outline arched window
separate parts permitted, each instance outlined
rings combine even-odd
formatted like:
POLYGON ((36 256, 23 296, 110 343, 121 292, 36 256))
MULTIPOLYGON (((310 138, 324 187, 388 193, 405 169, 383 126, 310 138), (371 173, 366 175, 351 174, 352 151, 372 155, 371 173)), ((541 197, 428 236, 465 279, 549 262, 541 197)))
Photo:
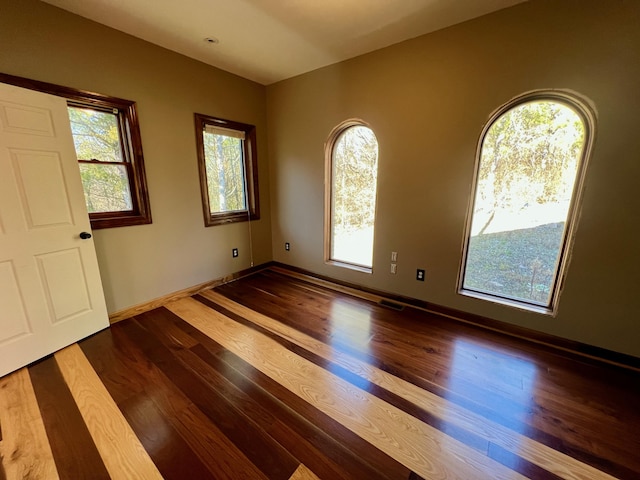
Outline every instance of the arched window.
POLYGON ((534 92, 517 98, 496 111, 483 130, 477 155, 475 178, 468 218, 459 288, 460 293, 544 313, 555 313, 571 245, 585 170, 592 144, 595 118, 591 109, 575 96, 559 92, 534 92))
POLYGON ((325 244, 325 260, 332 263, 368 272, 372 271, 375 214, 377 185, 378 142, 374 133, 363 121, 349 120, 336 127, 330 135, 326 147, 326 167, 325 244))

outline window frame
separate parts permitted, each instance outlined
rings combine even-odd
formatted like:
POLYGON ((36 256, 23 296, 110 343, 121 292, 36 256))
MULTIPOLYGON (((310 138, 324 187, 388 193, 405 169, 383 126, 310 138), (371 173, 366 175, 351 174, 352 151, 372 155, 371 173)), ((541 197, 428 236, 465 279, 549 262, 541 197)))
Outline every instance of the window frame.
POLYGON ((119 98, 16 76, 0 73, 1 82, 66 98, 69 106, 94 109, 98 111, 117 112, 121 142, 128 173, 132 204, 132 210, 121 211, 88 213, 92 229, 99 229, 148 224, 152 223, 151 212, 144 163, 136 102, 119 98))
POLYGON ((258 175, 256 129, 254 125, 224 119, 203 114, 194 113, 197 156, 201 195, 205 227, 255 220, 260 219, 258 175), (207 125, 214 126, 244 132, 245 138, 242 143, 243 153, 243 169, 245 184, 245 193, 247 206, 246 210, 227 212, 211 213, 209 197, 203 134, 207 125))
MULTIPOLYGON (((361 272, 371 274, 373 273, 373 262, 375 255, 372 258, 372 265, 370 266, 333 259, 331 255, 333 237, 332 234, 333 174, 333 157, 335 146, 340 137, 344 133, 350 128, 359 126, 369 128, 374 134, 377 142, 377 136, 369 123, 357 118, 353 118, 344 121, 333 128, 328 137, 324 145, 325 159, 324 232, 324 263, 361 272)), ((374 208, 374 220, 377 213, 377 181, 376 183, 376 200, 374 208)), ((375 252, 375 228, 372 248, 375 252)), ((379 155, 379 141, 378 143, 378 157, 379 155)))
POLYGON ((558 311, 560 296, 563 290, 570 261, 581 208, 587 168, 595 142, 596 122, 596 110, 592 103, 586 98, 572 91, 560 90, 536 90, 516 96, 501 106, 492 113, 482 129, 476 149, 474 170, 463 235, 462 254, 457 283, 457 294, 527 311, 556 317, 558 311), (550 101, 562 104, 570 108, 581 118, 584 128, 584 142, 578 165, 571 201, 566 219, 564 238, 559 250, 559 258, 555 273, 549 303, 545 306, 539 304, 464 288, 464 282, 477 189, 481 157, 485 138, 492 125, 509 111, 522 105, 538 101, 550 101))

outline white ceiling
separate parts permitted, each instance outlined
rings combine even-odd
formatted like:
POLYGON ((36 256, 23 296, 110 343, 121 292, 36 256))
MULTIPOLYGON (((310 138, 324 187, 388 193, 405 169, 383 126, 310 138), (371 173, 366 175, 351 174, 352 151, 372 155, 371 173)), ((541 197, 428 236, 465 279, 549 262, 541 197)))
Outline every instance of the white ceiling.
POLYGON ((440 29, 519 3, 526 0, 43 0, 48 3, 195 59, 266 85, 440 29), (205 42, 205 37, 216 37, 219 41, 218 45, 205 42))

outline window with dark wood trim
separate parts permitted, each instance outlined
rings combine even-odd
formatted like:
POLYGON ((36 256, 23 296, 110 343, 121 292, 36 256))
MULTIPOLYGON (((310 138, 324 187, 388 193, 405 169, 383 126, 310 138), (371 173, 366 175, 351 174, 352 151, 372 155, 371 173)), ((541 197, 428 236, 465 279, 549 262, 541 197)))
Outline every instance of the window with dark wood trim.
POLYGON ((1 82, 66 98, 70 109, 78 111, 89 112, 111 118, 118 137, 113 153, 114 157, 104 158, 78 158, 81 171, 87 168, 112 170, 114 179, 116 170, 122 182, 121 193, 128 198, 120 202, 111 202, 104 205, 116 205, 113 209, 103 206, 99 208, 92 208, 88 195, 86 184, 83 184, 92 228, 97 229, 146 224, 152 223, 145 173, 141 139, 135 102, 114 97, 0 73, 1 82))
POLYGON ((256 126, 195 113, 195 119, 197 154, 205 226, 210 226, 259 219, 258 170, 257 165, 256 126))

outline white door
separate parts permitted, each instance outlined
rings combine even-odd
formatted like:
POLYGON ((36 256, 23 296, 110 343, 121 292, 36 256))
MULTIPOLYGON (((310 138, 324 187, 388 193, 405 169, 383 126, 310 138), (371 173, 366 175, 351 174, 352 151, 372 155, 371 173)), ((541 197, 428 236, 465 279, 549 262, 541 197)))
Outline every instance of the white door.
POLYGON ((93 240, 80 238, 80 232, 91 232, 67 111, 66 101, 62 98, 0 83, 0 376, 4 375, 102 329, 109 325, 93 240))

